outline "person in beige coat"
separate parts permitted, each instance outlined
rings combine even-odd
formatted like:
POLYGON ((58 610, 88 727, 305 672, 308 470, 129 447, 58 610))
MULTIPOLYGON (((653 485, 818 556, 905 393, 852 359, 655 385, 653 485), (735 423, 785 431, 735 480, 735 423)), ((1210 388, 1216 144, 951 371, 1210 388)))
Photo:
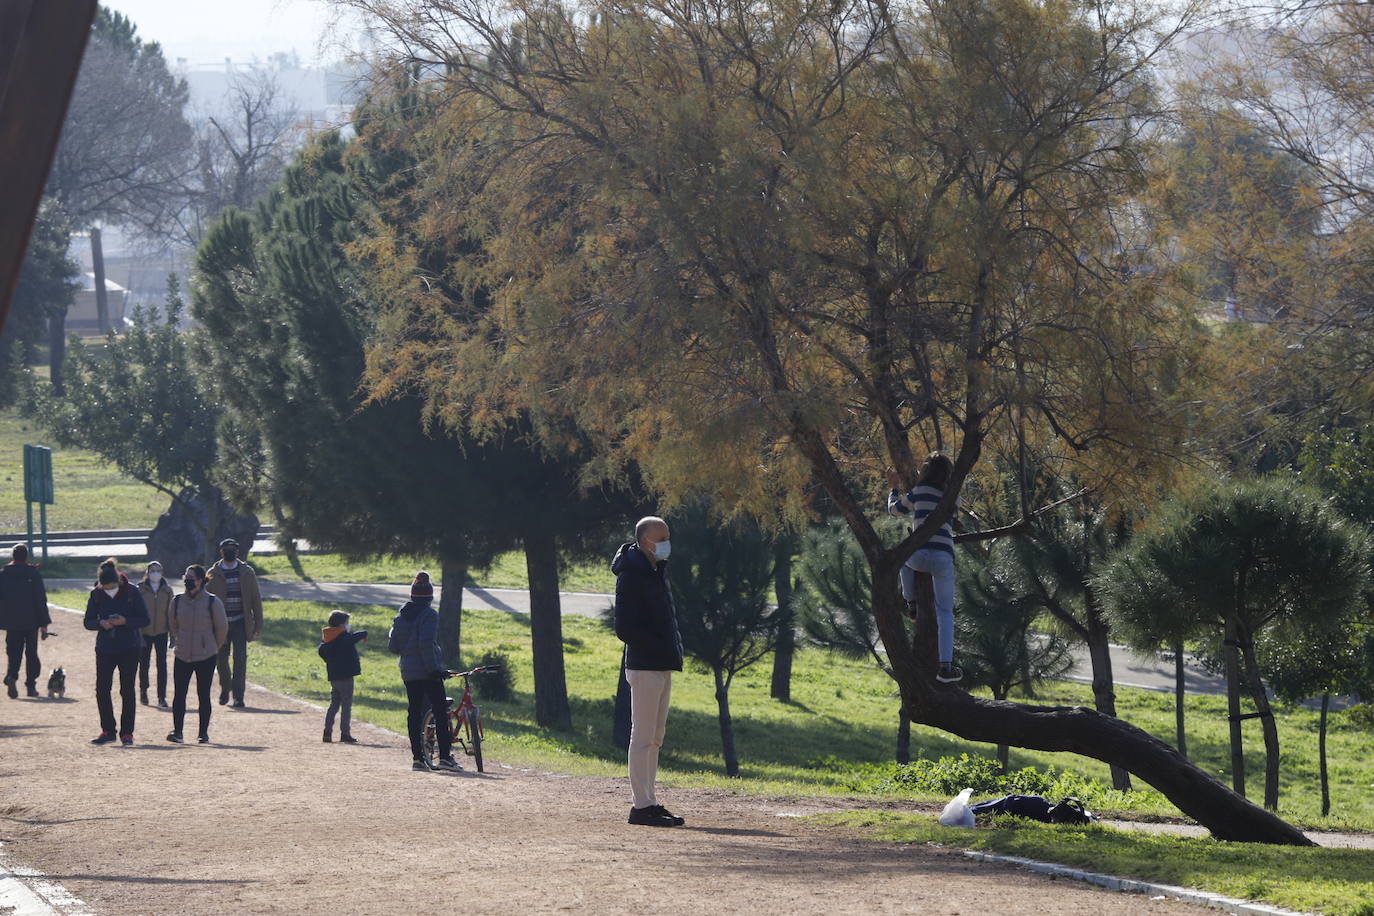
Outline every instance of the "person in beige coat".
POLYGON ((139 665, 140 697, 142 705, 149 705, 149 674, 154 656, 156 661, 157 702, 158 707, 167 707, 167 657, 169 621, 169 613, 174 594, 171 584, 164 579, 162 563, 155 560, 148 564, 138 587, 149 615, 150 623, 142 629, 144 643, 139 665))
POLYGON ((221 599, 224 604, 229 624, 229 638, 220 651, 218 665, 220 684, 220 705, 229 703, 231 689, 234 708, 243 708, 246 682, 247 643, 260 637, 263 627, 263 605, 254 569, 239 559, 239 546, 236 540, 229 538, 219 544, 220 560, 211 567, 206 588, 221 599), (232 653, 232 673, 230 665, 232 653))
POLYGON ((212 710, 211 691, 217 658, 228 637, 229 627, 223 601, 210 592, 206 584, 207 574, 204 566, 194 565, 187 568, 183 582, 186 590, 172 600, 169 616, 169 627, 175 655, 173 670, 174 694, 172 709, 174 727, 166 740, 176 743, 183 743, 182 731, 188 690, 192 674, 196 677, 199 706, 199 743, 209 743, 208 728, 212 710))

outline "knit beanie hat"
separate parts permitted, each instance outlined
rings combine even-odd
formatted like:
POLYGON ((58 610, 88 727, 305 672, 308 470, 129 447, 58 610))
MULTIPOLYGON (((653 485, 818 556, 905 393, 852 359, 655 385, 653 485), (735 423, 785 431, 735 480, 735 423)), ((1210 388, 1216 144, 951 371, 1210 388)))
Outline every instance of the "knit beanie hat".
POLYGON ((434 593, 429 574, 425 571, 421 570, 415 576, 411 586, 411 598, 432 598, 434 593))

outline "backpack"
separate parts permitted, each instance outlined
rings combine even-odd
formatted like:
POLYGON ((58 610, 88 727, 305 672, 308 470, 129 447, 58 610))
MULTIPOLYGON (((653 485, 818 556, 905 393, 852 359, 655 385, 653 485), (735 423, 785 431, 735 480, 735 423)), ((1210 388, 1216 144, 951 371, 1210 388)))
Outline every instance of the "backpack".
POLYGON ((1085 808, 1081 801, 1075 797, 1067 797, 1049 810, 1049 822, 1059 824, 1087 824, 1096 820, 1095 816, 1085 808))

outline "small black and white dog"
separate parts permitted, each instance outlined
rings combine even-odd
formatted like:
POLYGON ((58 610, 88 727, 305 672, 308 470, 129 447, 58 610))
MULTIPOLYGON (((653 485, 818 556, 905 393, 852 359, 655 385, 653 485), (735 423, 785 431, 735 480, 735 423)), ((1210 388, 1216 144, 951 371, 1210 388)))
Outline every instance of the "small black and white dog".
POLYGON ((51 672, 48 680, 47 689, 47 695, 49 699, 58 698, 65 698, 65 672, 62 667, 58 667, 51 672))

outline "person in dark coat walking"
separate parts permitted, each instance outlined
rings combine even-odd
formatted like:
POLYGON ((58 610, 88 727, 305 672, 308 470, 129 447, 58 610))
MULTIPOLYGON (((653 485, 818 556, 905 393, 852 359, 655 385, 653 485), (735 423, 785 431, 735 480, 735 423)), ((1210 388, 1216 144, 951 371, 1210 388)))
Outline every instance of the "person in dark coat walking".
POLYGON ((26 662, 25 681, 27 697, 39 697, 36 683, 42 668, 37 648, 40 638, 47 640, 50 620, 44 583, 37 567, 28 563, 28 550, 25 544, 15 544, 12 549, 12 562, 0 570, 0 628, 6 631, 7 668, 4 682, 9 698, 18 698, 17 684, 22 662, 26 662))
POLYGON ((683 670, 683 649, 665 566, 671 549, 670 528, 663 519, 651 516, 640 520, 635 527, 635 541, 621 545, 610 567, 617 578, 614 611, 615 633, 625 646, 626 679, 631 689, 631 733, 628 760, 632 805, 628 820, 629 824, 663 827, 681 826, 685 821, 656 802, 655 784, 659 752, 665 736, 673 672, 683 670))
POLYGON ((326 713, 323 736, 324 743, 331 743, 334 718, 339 715, 340 741, 344 743, 358 743, 351 735, 351 710, 354 688, 354 680, 361 672, 358 644, 367 639, 367 630, 351 631, 350 614, 341 610, 333 610, 322 632, 322 638, 317 652, 325 662, 327 677, 331 686, 331 701, 326 713))
POLYGON ((433 587, 428 573, 422 570, 417 573, 411 585, 411 600, 400 609, 389 633, 388 647, 393 654, 399 655, 399 669, 407 692, 408 706, 407 724, 413 758, 412 768, 418 771, 462 769, 452 756, 452 742, 444 683, 448 674, 438 642, 438 613, 432 606, 433 587), (439 758, 436 766, 431 764, 424 749, 423 722, 426 710, 432 710, 435 721, 439 758))
POLYGON ((136 677, 143 644, 141 629, 149 624, 149 616, 139 592, 117 569, 115 560, 109 559, 101 564, 96 587, 90 593, 83 622, 86 629, 96 631, 96 698, 102 731, 91 743, 105 744, 116 740, 116 728, 112 700, 112 682, 115 671, 119 672, 122 707, 118 731, 119 740, 126 746, 132 745, 137 704, 136 677))

